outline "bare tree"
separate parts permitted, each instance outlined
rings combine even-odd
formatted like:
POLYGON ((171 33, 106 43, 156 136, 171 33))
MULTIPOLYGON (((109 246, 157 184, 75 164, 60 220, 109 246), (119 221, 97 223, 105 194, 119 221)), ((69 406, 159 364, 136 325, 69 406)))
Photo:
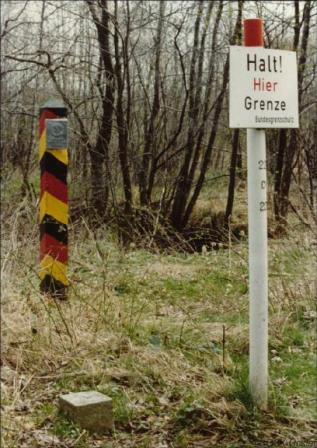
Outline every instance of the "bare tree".
POLYGON ((99 46, 100 56, 103 66, 105 77, 104 89, 99 89, 102 96, 102 115, 101 122, 96 143, 94 147, 90 147, 91 170, 92 203, 96 212, 100 215, 106 212, 108 197, 108 186, 105 177, 105 172, 110 173, 109 162, 109 147, 112 131, 112 119, 114 107, 114 91, 115 87, 114 78, 114 71, 110 49, 110 31, 109 27, 110 21, 110 15, 108 9, 108 0, 102 0, 98 2, 99 14, 96 10, 96 3, 92 0, 86 0, 96 27, 99 46))
MULTIPOLYGON (((278 220, 285 220, 289 206, 289 194, 293 169, 294 159, 298 149, 298 131, 293 128, 290 132, 289 138, 287 138, 287 130, 281 129, 279 137, 279 147, 277 157, 274 191, 275 189, 274 205, 275 215, 278 220)), ((312 8, 312 1, 306 1, 303 10, 302 20, 300 20, 299 4, 295 0, 294 5, 295 17, 293 50, 299 49, 299 66, 298 79, 299 101, 299 107, 301 111, 304 88, 304 77, 306 66, 307 52, 310 29, 310 23, 312 8), (300 37, 301 25, 303 29, 300 43, 300 37)))
POLYGON ((298 51, 300 107, 303 130, 271 130, 267 133, 270 144, 268 150, 269 168, 274 176, 274 205, 276 217, 285 221, 290 203, 290 192, 293 185, 303 192, 309 187, 308 203, 314 207, 314 139, 315 125, 310 116, 316 105, 315 86, 316 81, 313 37, 316 33, 316 1, 294 2, 294 14, 281 2, 232 2, 197 0, 164 1, 129 0, 80 0, 73 2, 62 0, 37 2, 32 0, 11 2, 4 0, 1 35, 2 129, 2 160, 6 173, 18 172, 21 182, 20 195, 31 194, 36 187, 37 165, 37 110, 51 96, 60 97, 68 108, 71 131, 70 147, 71 163, 69 172, 75 209, 84 214, 92 208, 99 216, 108 217, 114 209, 120 215, 132 217, 140 205, 143 212, 157 210, 180 232, 188 225, 206 182, 206 177, 215 178, 228 177, 229 181, 225 209, 226 221, 234 212, 236 168, 241 165, 242 132, 228 132, 227 104, 228 70, 228 44, 240 44, 243 4, 264 18, 265 26, 265 42, 267 47, 290 48, 298 51))

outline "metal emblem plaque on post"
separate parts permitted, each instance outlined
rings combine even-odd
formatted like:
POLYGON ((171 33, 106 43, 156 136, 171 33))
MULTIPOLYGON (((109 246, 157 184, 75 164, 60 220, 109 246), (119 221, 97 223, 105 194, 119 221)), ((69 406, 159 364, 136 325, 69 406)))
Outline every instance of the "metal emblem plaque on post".
POLYGON ((46 119, 46 145, 47 149, 52 149, 67 148, 67 119, 46 119))

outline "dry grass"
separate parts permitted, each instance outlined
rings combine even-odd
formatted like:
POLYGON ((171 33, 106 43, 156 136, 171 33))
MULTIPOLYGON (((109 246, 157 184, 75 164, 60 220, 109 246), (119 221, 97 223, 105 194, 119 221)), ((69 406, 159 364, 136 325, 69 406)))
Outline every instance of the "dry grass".
POLYGON ((97 240, 89 230, 81 242, 82 229, 71 229, 70 291, 68 302, 57 302, 41 295, 38 290, 37 267, 37 229, 31 234, 23 234, 23 229, 34 228, 34 215, 21 209, 7 223, 3 242, 2 285, 2 446, 10 448, 43 447, 151 447, 159 448, 172 447, 251 446, 268 441, 278 445, 312 441, 317 427, 313 392, 315 297, 313 284, 314 260, 311 235, 305 231, 293 233, 287 239, 270 241, 270 372, 270 406, 266 413, 260 414, 253 408, 246 387, 248 340, 247 248, 245 241, 232 245, 229 249, 189 255, 173 253, 162 255, 139 249, 122 251, 104 228, 104 237, 97 240), (111 396, 114 400, 115 430, 111 436, 94 437, 74 426, 57 413, 57 398, 62 392, 96 389, 111 396), (222 338, 225 328, 225 346, 222 338))

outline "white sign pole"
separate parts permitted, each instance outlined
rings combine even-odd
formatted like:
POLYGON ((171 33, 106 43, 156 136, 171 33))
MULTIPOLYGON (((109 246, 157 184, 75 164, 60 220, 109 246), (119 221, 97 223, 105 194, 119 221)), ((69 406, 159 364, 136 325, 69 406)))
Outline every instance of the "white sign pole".
MULTIPOLYGON (((267 251, 267 198, 266 175, 266 154, 265 131, 257 129, 247 129, 247 162, 248 184, 248 227, 249 249, 249 292, 250 296, 249 309, 250 320, 249 325, 250 344, 249 351, 249 378, 250 390, 253 401, 258 407, 263 409, 267 408, 268 356, 268 274, 267 251)), ((263 46, 263 23, 261 19, 246 19, 244 22, 245 46, 263 46)))
POLYGON ((266 408, 267 402, 268 360, 268 274, 267 251, 267 198, 266 175, 266 147, 264 130, 247 129, 247 162, 248 184, 248 224, 249 246, 249 292, 250 296, 249 309, 249 328, 250 336, 249 359, 249 374, 250 390, 253 401, 259 408, 266 408))
POLYGON ((284 50, 263 49, 263 23, 261 19, 256 18, 244 20, 244 46, 230 46, 230 72, 229 123, 230 128, 247 128, 248 210, 249 264, 249 291, 250 297, 249 320, 250 335, 249 352, 249 382, 251 394, 254 404, 263 409, 267 408, 268 394, 268 278, 267 233, 267 186, 265 132, 266 128, 299 128, 297 73, 296 53, 284 50))

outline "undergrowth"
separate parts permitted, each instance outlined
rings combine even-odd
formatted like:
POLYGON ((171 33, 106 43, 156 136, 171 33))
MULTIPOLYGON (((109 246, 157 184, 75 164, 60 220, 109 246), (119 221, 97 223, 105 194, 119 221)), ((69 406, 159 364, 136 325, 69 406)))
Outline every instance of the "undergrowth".
POLYGON ((269 443, 274 445, 312 443, 317 427, 316 400, 316 309, 313 279, 315 267, 313 237, 305 227, 297 228, 283 238, 269 240, 269 310, 270 314, 269 335, 269 409, 260 413, 252 403, 248 387, 248 269, 246 240, 233 240, 228 246, 186 254, 171 250, 160 251, 153 245, 150 250, 133 245, 123 248, 107 227, 94 232, 84 220, 70 228, 69 292, 67 302, 57 302, 40 294, 37 273, 37 230, 34 224, 34 210, 18 209, 6 224, 2 248, 2 447, 76 447, 80 448, 103 447, 238 447, 269 443), (115 427, 112 435, 96 437, 85 432, 58 413, 58 397, 65 392, 95 389, 112 397, 114 405, 115 427))

